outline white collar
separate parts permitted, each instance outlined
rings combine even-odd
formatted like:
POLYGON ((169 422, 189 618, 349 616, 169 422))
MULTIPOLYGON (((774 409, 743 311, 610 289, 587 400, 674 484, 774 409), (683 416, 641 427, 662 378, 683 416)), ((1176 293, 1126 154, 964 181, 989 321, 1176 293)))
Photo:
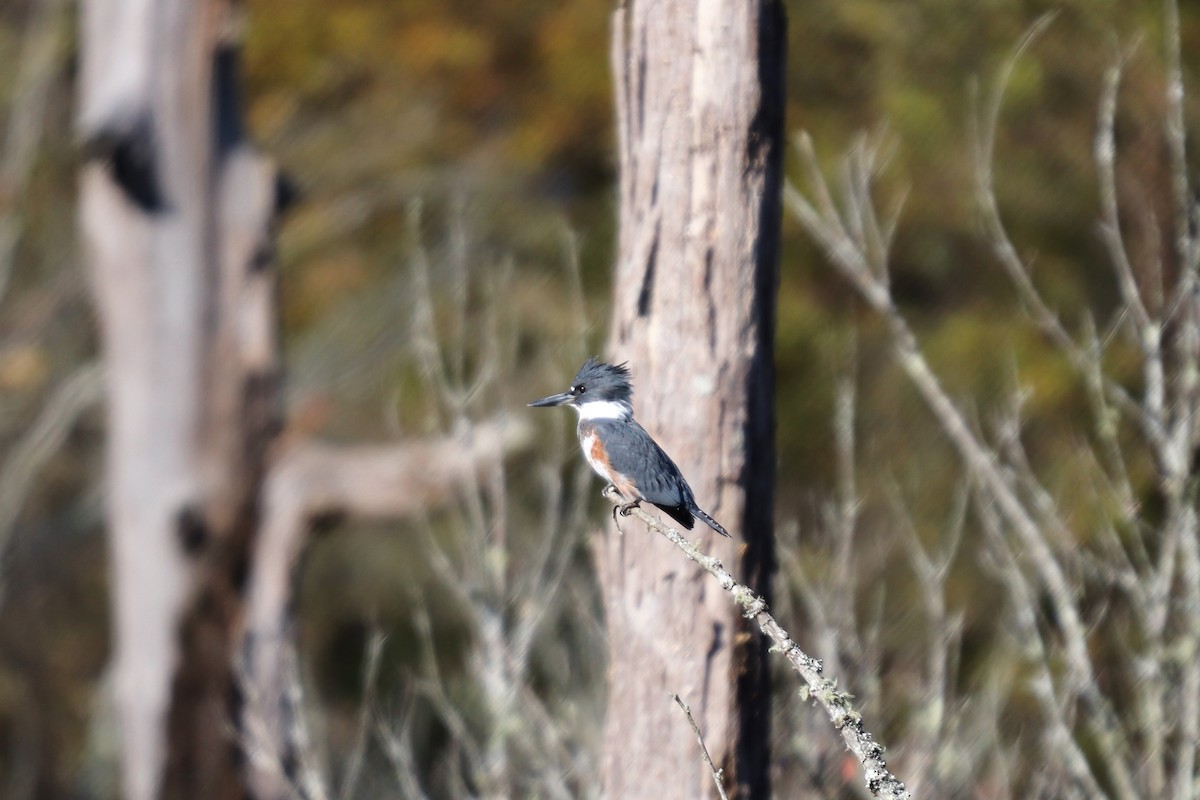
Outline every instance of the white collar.
POLYGON ((627 420, 633 417, 632 407, 624 401, 615 401, 593 400, 576 405, 575 407, 581 419, 590 420, 608 419, 613 420, 627 420))

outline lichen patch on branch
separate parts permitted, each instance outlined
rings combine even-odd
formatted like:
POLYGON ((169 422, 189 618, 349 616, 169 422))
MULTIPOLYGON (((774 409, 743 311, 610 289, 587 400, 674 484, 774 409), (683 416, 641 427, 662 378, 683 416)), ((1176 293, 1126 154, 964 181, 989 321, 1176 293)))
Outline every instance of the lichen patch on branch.
MULTIPOLYGON (((884 749, 866 728, 859 713, 852 706, 853 695, 837 689, 837 681, 824 676, 822 662, 806 654, 770 613, 764 600, 748 587, 738 582, 719 560, 707 555, 673 528, 665 525, 658 518, 635 506, 628 512, 644 522, 650 530, 663 536, 712 576, 743 610, 746 617, 754 621, 772 642, 771 652, 781 652, 806 684, 801 691, 806 697, 815 700, 826 712, 848 747, 862 766, 866 785, 872 796, 889 800, 909 800, 912 796, 902 782, 890 772, 883 757, 884 749)), ((623 500, 608 486, 602 494, 611 502, 618 505, 623 500)))

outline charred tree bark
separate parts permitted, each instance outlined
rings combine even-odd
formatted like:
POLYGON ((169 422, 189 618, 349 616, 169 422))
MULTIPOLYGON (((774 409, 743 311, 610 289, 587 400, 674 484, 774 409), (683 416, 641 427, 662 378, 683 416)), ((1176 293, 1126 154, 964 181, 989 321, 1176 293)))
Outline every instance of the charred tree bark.
POLYGON ((109 434, 107 463, 117 699, 122 727, 122 768, 125 797, 242 797, 240 755, 230 728, 240 705, 231 665, 250 543, 255 529, 267 447, 276 430, 279 376, 272 241, 276 199, 275 171, 243 140, 236 86, 235 10, 226 0, 87 0, 83 6, 81 219, 107 369, 109 434))
MULTIPOLYGON (((620 154, 620 230, 611 352, 616 360, 630 360, 639 387, 634 397, 638 418, 676 460, 694 488, 699 503, 735 534, 731 542, 699 529, 711 553, 736 568, 750 586, 767 597, 774 558, 772 520, 774 474, 773 345, 780 223, 785 23, 781 5, 771 0, 743 3, 720 0, 632 0, 615 12, 613 38, 620 154)), ((768 797, 769 691, 765 644, 696 566, 673 557, 654 536, 605 536, 599 557, 609 630, 611 687, 604 743, 603 778, 607 797, 707 797, 716 794, 691 732, 668 699, 677 692, 691 707, 717 766, 724 768, 731 798, 768 797), (666 615, 672 622, 667 633, 657 623, 666 615)))

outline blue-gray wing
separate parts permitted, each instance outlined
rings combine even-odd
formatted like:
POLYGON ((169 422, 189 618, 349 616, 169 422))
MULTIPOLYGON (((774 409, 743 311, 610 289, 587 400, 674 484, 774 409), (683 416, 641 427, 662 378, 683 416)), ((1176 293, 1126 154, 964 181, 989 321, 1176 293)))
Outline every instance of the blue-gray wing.
POLYGON ((613 470, 626 476, 635 486, 643 499, 661 507, 676 507, 687 510, 696 505, 691 491, 677 466, 637 422, 631 421, 597 421, 597 426, 605 444, 607 455, 613 470))

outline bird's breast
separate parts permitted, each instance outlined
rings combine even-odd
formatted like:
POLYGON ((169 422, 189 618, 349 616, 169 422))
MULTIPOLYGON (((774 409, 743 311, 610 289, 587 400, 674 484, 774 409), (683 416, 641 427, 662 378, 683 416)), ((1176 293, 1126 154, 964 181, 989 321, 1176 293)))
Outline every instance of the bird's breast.
POLYGON ((579 431, 582 451, 588 463, 599 476, 614 486, 626 499, 636 499, 642 496, 634 482, 626 475, 613 468, 606 448, 603 441, 594 428, 581 426, 579 431))
POLYGON ((594 429, 580 431, 580 440, 581 448, 586 460, 595 472, 603 478, 612 483, 612 470, 602 443, 594 429))

